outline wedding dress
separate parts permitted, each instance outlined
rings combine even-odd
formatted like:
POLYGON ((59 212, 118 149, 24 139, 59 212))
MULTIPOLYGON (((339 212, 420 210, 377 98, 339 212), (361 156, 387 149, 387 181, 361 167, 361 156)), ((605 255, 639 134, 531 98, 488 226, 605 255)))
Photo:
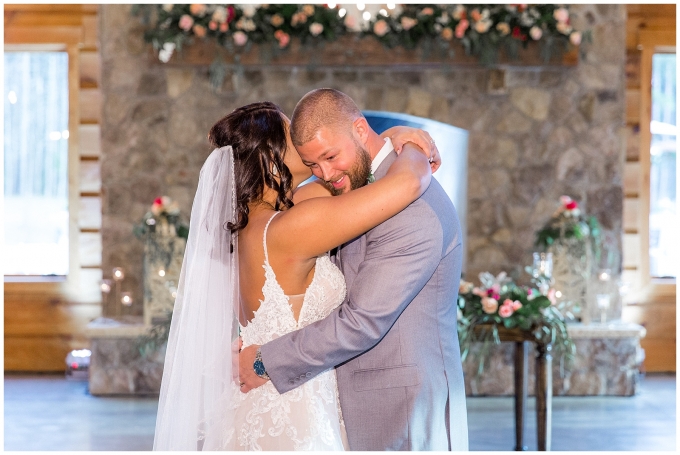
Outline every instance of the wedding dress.
MULTIPOLYGON (((339 402, 335 370, 331 369, 311 379, 299 387, 284 394, 279 394, 270 380, 262 386, 242 394, 237 385, 233 384, 234 421, 235 433, 230 445, 229 450, 343 450, 346 439, 339 402)), ((266 238, 269 225, 278 212, 266 224, 263 237, 265 282, 263 288, 264 299, 252 319, 241 331, 243 346, 262 345, 280 336, 299 329, 328 316, 345 299, 346 289, 344 276, 332 262, 327 254, 317 258, 313 280, 303 296, 286 296, 283 291, 269 262, 266 238), (297 322, 290 301, 296 298, 302 298, 303 302, 297 322)))
POLYGON ((270 219, 264 231, 263 244, 265 254, 263 299, 251 322, 242 328, 238 322, 239 306, 238 234, 228 230, 228 224, 236 219, 236 184, 233 150, 230 145, 213 150, 203 165, 191 213, 190 227, 169 334, 159 401, 153 449, 193 451, 218 450, 341 450, 348 446, 340 411, 335 370, 326 371, 292 391, 280 395, 270 381, 244 395, 238 387, 238 339, 240 330, 244 347, 254 344, 260 345, 326 317, 344 300, 346 289, 344 277, 326 254, 317 258, 314 278, 303 296, 285 296, 268 261, 266 237, 270 219), (303 300, 298 321, 294 317, 290 301, 296 298, 303 300))

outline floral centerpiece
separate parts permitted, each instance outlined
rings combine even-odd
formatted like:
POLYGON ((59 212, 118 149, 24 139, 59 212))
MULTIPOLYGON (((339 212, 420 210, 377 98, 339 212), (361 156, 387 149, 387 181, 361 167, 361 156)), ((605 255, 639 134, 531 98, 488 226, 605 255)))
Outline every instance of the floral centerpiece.
POLYGON ((564 195, 560 197, 560 206, 542 228, 536 232, 536 238, 535 245, 540 247, 546 249, 557 243, 570 239, 589 243, 597 256, 600 248, 601 232, 601 228, 597 219, 593 216, 587 216, 582 213, 577 202, 568 196, 564 195))
POLYGON ((461 280, 458 301, 458 332, 463 362, 469 357, 474 342, 481 342, 482 346, 479 352, 479 360, 478 374, 482 373, 492 344, 500 344, 499 327, 530 332, 536 340, 550 342, 553 346, 553 352, 563 361, 570 362, 575 352, 575 347, 567 331, 565 320, 556 305, 555 290, 544 286, 549 282, 546 277, 539 277, 531 281, 535 286, 518 286, 504 272, 495 277, 487 272, 479 274, 480 286, 461 280))
POLYGON ((167 196, 156 197, 148 212, 144 216, 141 223, 135 226, 133 231, 138 238, 141 238, 148 234, 155 234, 163 236, 177 236, 186 239, 188 238, 188 226, 179 220, 180 210, 178 204, 167 196))

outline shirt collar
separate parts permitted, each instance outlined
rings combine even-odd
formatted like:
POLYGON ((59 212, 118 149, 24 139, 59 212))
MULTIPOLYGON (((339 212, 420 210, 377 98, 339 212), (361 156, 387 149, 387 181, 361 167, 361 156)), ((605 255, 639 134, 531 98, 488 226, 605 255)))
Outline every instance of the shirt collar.
POLYGON ((389 153, 394 150, 390 137, 384 138, 385 143, 376 156, 373 160, 371 166, 371 174, 375 174, 377 170, 389 153))

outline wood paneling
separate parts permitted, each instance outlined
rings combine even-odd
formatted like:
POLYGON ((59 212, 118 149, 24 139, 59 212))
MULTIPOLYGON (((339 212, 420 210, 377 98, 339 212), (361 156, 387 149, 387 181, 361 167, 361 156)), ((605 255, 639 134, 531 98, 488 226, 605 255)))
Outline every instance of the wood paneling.
POLYGON ((102 98, 101 90, 94 88, 80 89, 80 109, 81 123, 87 123, 98 124, 101 122, 102 98))
POLYGON ((81 124, 79 128, 80 136, 80 152, 82 157, 99 157, 101 154, 100 124, 81 124))
POLYGON ((627 233, 637 233, 639 226, 639 202, 638 198, 625 198, 623 208, 623 221, 624 231, 627 233))
POLYGON ((99 290, 99 281, 102 277, 101 264, 101 235, 97 230, 101 227, 100 166, 98 158, 101 154, 100 135, 101 101, 101 61, 98 50, 98 5, 15 5, 4 5, 5 45, 20 50, 66 50, 69 54, 69 175, 69 239, 70 243, 69 274, 66 282, 56 283, 35 282, 5 283, 5 369, 9 371, 64 371, 64 360, 68 350, 85 347, 89 344, 83 333, 88 322, 101 315, 101 296, 99 290), (81 228, 89 230, 81 233, 81 228))
POLYGON ((102 220, 101 211, 101 197, 85 196, 80 198, 80 210, 78 218, 79 226, 82 229, 100 229, 102 220))
POLYGON ((624 306, 623 317, 625 321, 640 323, 647 328, 647 336, 641 342, 646 352, 645 371, 675 371, 675 288, 668 284, 658 284, 649 277, 649 235, 650 163, 649 148, 651 135, 649 130, 651 106, 651 61, 653 53, 659 51, 674 51, 676 28, 676 4, 627 5, 626 45, 627 49, 626 74, 627 87, 626 92, 626 163, 624 173, 624 229, 623 258, 624 270, 622 279, 630 288, 625 300, 629 305, 624 306))

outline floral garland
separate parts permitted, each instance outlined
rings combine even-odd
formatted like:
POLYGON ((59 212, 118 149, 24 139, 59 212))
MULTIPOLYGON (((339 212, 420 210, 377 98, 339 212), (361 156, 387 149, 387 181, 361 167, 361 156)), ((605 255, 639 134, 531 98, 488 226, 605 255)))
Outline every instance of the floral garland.
POLYGON ((520 45, 526 47, 530 41, 542 41, 545 45, 542 50, 542 56, 549 61, 554 44, 561 44, 565 49, 570 45, 578 46, 583 38, 582 32, 572 29, 568 7, 555 5, 404 5, 402 12, 397 15, 389 16, 381 14, 372 21, 366 34, 374 36, 388 47, 402 46, 411 49, 428 42, 434 41, 440 48, 449 49, 452 42, 458 39, 468 54, 479 56, 483 63, 492 63, 496 61, 499 48, 504 47, 509 55, 515 59, 520 45))
POLYGON ((463 361, 470 358, 471 350, 474 342, 482 342, 481 349, 477 352, 478 362, 478 374, 482 373, 488 358, 491 344, 500 344, 498 328, 517 329, 531 332, 536 340, 552 343, 554 352, 563 365, 569 366, 575 354, 575 346, 567 331, 566 322, 558 308, 554 290, 545 286, 549 281, 544 276, 532 280, 536 287, 516 285, 503 271, 496 277, 486 272, 479 275, 481 286, 476 286, 472 283, 461 280, 459 289, 458 306, 458 332, 461 349, 461 356, 463 361))
POLYGON ((469 54, 479 56, 483 63, 491 63, 496 60, 499 47, 505 47, 510 56, 515 57, 520 46, 526 47, 529 41, 540 41, 544 43, 542 54, 548 61, 554 44, 579 45, 585 36, 572 28, 568 7, 552 5, 399 5, 391 13, 384 9, 361 24, 343 8, 333 5, 242 5, 167 4, 163 5, 134 5, 132 15, 140 16, 146 25, 145 38, 159 53, 159 60, 168 62, 174 51, 196 39, 214 40, 222 47, 235 54, 248 50, 253 43, 268 43, 276 51, 289 48, 292 38, 299 38, 303 44, 321 44, 350 32, 361 32, 365 36, 373 36, 388 47, 402 46, 411 49, 420 45, 428 50, 435 42, 441 50, 451 50, 450 45, 458 40, 469 54))

